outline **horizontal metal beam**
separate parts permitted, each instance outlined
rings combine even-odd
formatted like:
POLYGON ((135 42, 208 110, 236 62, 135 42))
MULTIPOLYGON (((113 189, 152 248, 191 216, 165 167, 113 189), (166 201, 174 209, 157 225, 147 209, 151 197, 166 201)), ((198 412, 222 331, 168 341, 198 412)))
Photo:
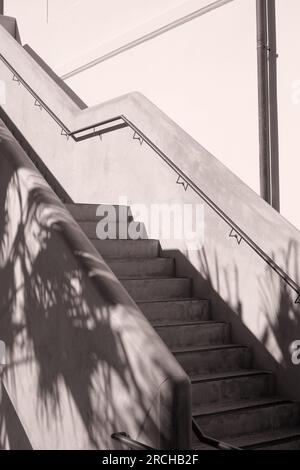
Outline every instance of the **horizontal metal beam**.
POLYGON ((234 0, 218 0, 208 4, 208 5, 197 10, 184 16, 161 27, 151 32, 125 44, 122 46, 113 50, 108 53, 93 60, 61 76, 61 79, 65 80, 81 73, 103 62, 112 58, 137 46, 152 39, 195 19, 216 9, 221 7, 233 1, 234 0))

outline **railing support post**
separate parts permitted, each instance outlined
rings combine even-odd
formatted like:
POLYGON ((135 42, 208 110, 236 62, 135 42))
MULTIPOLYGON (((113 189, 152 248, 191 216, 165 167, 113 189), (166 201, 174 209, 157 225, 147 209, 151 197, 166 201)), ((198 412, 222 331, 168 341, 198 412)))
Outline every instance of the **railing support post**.
POLYGON ((0 14, 2 14, 3 16, 4 12, 4 0, 0 0, 0 14))

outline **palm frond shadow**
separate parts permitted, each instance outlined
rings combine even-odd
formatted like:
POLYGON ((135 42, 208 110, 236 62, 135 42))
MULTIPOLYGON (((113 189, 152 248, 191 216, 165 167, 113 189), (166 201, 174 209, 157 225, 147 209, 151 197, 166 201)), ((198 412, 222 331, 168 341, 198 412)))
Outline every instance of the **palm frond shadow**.
MULTIPOLYGON (((133 364, 134 354, 128 357, 128 345, 131 340, 131 350, 137 349, 136 356, 141 355, 139 340, 135 342, 136 326, 131 317, 130 308, 127 313, 127 324, 123 331, 121 325, 122 307, 113 300, 105 284, 96 290, 92 279, 107 275, 107 271, 103 270, 100 263, 89 272, 85 272, 78 263, 75 255, 70 252, 60 231, 60 218, 66 217, 57 205, 44 205, 41 201, 46 186, 35 180, 28 192, 24 188, 24 177, 13 171, 6 177, 7 185, 1 189, 2 202, 0 212, 1 231, 0 236, 0 323, 1 339, 6 342, 8 363, 3 372, 3 379, 15 393, 15 397, 20 401, 20 371, 24 370, 30 381, 36 381, 34 419, 51 428, 53 422, 59 423, 67 411, 70 416, 69 433, 77 434, 75 442, 87 448, 112 448, 110 432, 128 430, 128 413, 131 417, 131 427, 140 429, 147 415, 147 425, 155 429, 157 424, 149 415, 151 381, 156 379, 155 371, 146 370, 142 359, 133 364), (114 394, 117 386, 124 391, 124 403, 118 403, 114 394), (79 423, 84 432, 75 428, 79 423)), ((0 406, 1 429, 8 429, 10 415, 8 406, 0 406)), ((0 439, 0 447, 6 447, 8 436, 4 433, 0 439)), ((150 355, 151 344, 143 344, 146 355, 148 347, 150 355)), ((142 338, 143 322, 141 318, 140 325, 142 338)))

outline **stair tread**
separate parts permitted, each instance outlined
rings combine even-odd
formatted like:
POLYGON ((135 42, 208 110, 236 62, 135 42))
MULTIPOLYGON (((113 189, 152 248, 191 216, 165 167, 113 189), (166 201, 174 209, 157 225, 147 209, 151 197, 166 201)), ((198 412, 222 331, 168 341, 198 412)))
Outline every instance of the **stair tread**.
MULTIPOLYGON (((115 242, 120 243, 124 242, 141 243, 154 242, 158 244, 159 242, 159 240, 150 238, 144 239, 134 239, 128 238, 124 239, 120 238, 119 239, 115 238, 110 238, 103 240, 99 238, 95 238, 94 240, 93 238, 90 240, 95 241, 97 241, 105 243, 106 242, 115 242)), ((128 257, 124 258, 110 258, 113 259, 128 259, 128 257)), ((156 256, 155 258, 160 258, 160 256, 156 256)))
POLYGON ((296 438, 299 437, 300 440, 300 426, 295 427, 283 428, 267 432, 258 433, 240 436, 235 438, 224 439, 225 442, 232 445, 243 448, 243 447, 247 447, 273 443, 273 442, 296 438))
POLYGON ((172 353, 183 353, 187 352, 208 351, 212 350, 233 349, 248 349, 248 347, 246 346, 235 344, 224 344, 220 345, 202 346, 183 347, 177 348, 173 348, 171 349, 172 353))
POLYGON ((223 325, 227 325, 229 324, 225 322, 211 321, 171 321, 173 322, 168 321, 166 322, 151 322, 152 326, 156 328, 174 327, 183 326, 196 326, 223 325))
POLYGON ((142 280, 149 281, 160 281, 158 282, 165 281, 175 281, 180 280, 191 281, 191 279, 186 277, 164 277, 166 276, 160 277, 154 277, 150 276, 152 277, 119 277, 117 278, 121 281, 144 281, 142 280))
MULTIPOLYGON (((101 256, 104 260, 109 265, 114 262, 120 261, 125 258, 120 258, 112 256, 108 256, 105 254, 101 256)), ((148 256, 148 258, 143 258, 139 256, 135 257, 133 255, 130 259, 134 262, 136 262, 142 260, 146 260, 148 261, 153 260, 160 259, 159 256, 148 256)), ((104 240, 97 240, 95 240, 100 242, 103 241, 104 244, 104 240)), ((119 241, 117 240, 109 240, 112 241, 119 241)), ((122 240, 125 241, 127 240, 122 240)))
POLYGON ((207 299, 202 299, 192 298, 186 297, 188 298, 181 298, 175 299, 169 298, 171 299, 152 300, 143 300, 137 301, 137 304, 144 303, 149 304, 153 303, 153 304, 157 303, 157 304, 161 303, 176 302, 190 302, 194 303, 203 302, 209 302, 209 300, 207 299))
POLYGON ((119 207, 126 208, 130 208, 130 206, 126 205, 122 205, 111 203, 104 203, 100 202, 98 203, 80 202, 69 202, 64 204, 67 207, 71 207, 75 206, 80 207, 96 207, 100 206, 107 207, 112 207, 121 208, 119 207))
MULTIPOLYGON (((238 448, 245 449, 263 445, 273 444, 279 443, 282 441, 300 439, 300 426, 295 427, 283 428, 267 432, 248 434, 233 438, 222 438, 222 442, 233 446, 238 448)), ((201 443, 197 445, 193 445, 193 450, 197 451, 204 450, 212 450, 212 447, 201 443)))
POLYGON ((134 263, 139 262, 139 263, 153 261, 161 261, 174 262, 174 258, 171 258, 158 256, 153 258, 140 257, 137 259, 132 257, 118 258, 109 258, 109 263, 117 262, 118 263, 130 263, 130 262, 134 263))
POLYGON ((97 213, 99 206, 102 210, 103 213, 108 212, 108 216, 110 216, 110 211, 114 208, 114 216, 110 223, 113 224, 123 221, 127 222, 132 221, 132 215, 131 210, 129 206, 112 204, 102 203, 65 203, 66 208, 72 215, 75 220, 82 222, 95 222, 100 221, 100 216, 101 214, 97 213))
POLYGON ((281 397, 268 397, 254 400, 246 400, 216 404, 211 405, 207 404, 193 408, 193 416, 197 417, 218 414, 241 410, 245 410, 253 408, 259 408, 263 406, 268 406, 276 404, 293 404, 293 401, 286 400, 281 397))
POLYGON ((244 370, 230 371, 222 371, 224 372, 206 374, 196 375, 191 376, 191 382, 193 383, 213 381, 226 379, 244 377, 262 375, 272 375, 272 372, 263 370, 249 369, 250 370, 245 369, 244 370))

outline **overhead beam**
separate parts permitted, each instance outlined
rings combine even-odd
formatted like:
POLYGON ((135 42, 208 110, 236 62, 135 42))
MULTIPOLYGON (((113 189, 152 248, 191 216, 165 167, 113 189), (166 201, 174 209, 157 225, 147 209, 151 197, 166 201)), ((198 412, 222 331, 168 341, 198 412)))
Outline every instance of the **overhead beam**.
POLYGON ((123 44, 120 47, 114 48, 108 52, 78 67, 74 68, 61 76, 61 79, 66 80, 87 70, 105 61, 110 59, 135 47, 180 26, 229 3, 234 0, 218 0, 216 1, 207 1, 206 5, 162 26, 123 44))

